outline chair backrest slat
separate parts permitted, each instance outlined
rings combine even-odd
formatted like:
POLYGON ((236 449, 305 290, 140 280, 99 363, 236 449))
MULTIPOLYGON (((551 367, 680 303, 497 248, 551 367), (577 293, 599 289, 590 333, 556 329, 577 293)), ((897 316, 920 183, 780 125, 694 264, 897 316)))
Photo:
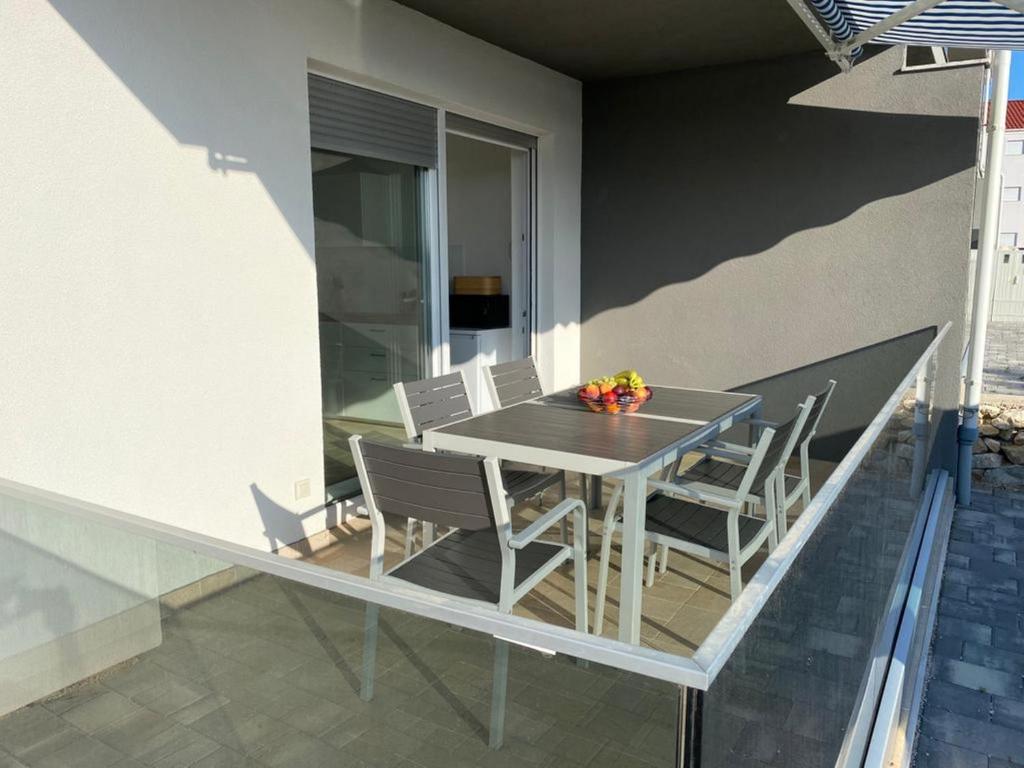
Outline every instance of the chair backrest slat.
POLYGON ((825 409, 833 393, 836 384, 836 380, 830 380, 825 388, 819 393, 814 395, 815 401, 809 412, 808 417, 797 441, 797 445, 801 445, 813 438, 817 432, 817 429, 825 409))
POLYGON ((427 452, 413 448, 394 446, 352 438, 353 453, 360 452, 362 467, 360 478, 364 493, 378 512, 410 517, 443 526, 477 530, 494 527, 494 512, 483 458, 427 452))
POLYGON ((491 366, 486 370, 490 380, 492 396, 496 398, 495 406, 501 408, 508 407, 541 396, 543 392, 535 364, 531 356, 523 359, 491 366))
POLYGON ((775 428, 769 446, 756 470, 750 487, 756 490, 760 489, 773 473, 788 461, 796 444, 796 438, 802 431, 814 403, 814 399, 810 397, 800 405, 797 414, 788 421, 775 428))
POLYGON ((473 415, 462 372, 457 372, 443 376, 394 385, 398 397, 404 400, 411 423, 405 424, 410 438, 418 437, 426 429, 438 427, 468 418, 473 415))

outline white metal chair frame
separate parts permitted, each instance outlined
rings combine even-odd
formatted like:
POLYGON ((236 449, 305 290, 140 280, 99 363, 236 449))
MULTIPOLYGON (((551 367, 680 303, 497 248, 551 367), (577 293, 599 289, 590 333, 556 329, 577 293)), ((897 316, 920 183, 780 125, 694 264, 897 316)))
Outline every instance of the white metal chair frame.
MULTIPOLYGON (((411 409, 408 395, 403 382, 396 382, 393 386, 398 402, 400 412, 410 446, 420 447, 421 434, 411 409)), ((468 393, 464 371, 460 369, 456 374, 449 374, 449 376, 457 375, 459 384, 466 399, 466 419, 475 416, 477 412, 468 393)), ((414 546, 416 521, 411 518, 407 521, 405 547, 405 553, 407 557, 411 555, 414 546)), ((566 499, 567 493, 564 473, 561 473, 560 481, 553 482, 540 489, 534 497, 541 497, 548 488, 556 485, 560 486, 559 499, 566 499)), ((424 546, 433 541, 434 532, 432 524, 426 522, 423 526, 423 542, 424 546)), ((568 543, 568 529, 564 517, 560 524, 562 543, 568 543)), ((489 387, 493 387, 489 373, 489 369, 485 369, 485 376, 489 387)), ((508 506, 515 506, 513 498, 508 496, 508 506)))
MULTIPOLYGON (((645 530, 645 539, 655 547, 648 557, 647 584, 653 583, 655 563, 659 552, 667 559, 667 550, 678 550, 714 561, 728 563, 731 599, 737 599, 742 590, 742 567, 767 541, 770 552, 778 545, 778 523, 780 475, 793 450, 814 399, 809 397, 799 408, 789 437, 780 454, 780 458, 765 480, 763 489, 753 489, 753 484, 775 438, 776 430, 770 427, 764 429, 751 454, 743 457, 748 460, 743 476, 735 491, 703 483, 684 483, 662 480, 648 480, 648 487, 652 492, 648 500, 659 494, 721 511, 726 514, 727 551, 716 550, 690 541, 645 530), (739 528, 740 517, 761 519, 750 513, 758 506, 764 510, 763 525, 745 546, 741 546, 739 528)), ((602 633, 609 571, 612 538, 621 519, 618 508, 622 493, 620 486, 614 492, 605 514, 595 611, 594 634, 602 633)))
MULTIPOLYGON (((805 424, 805 432, 799 439, 799 455, 800 475, 784 474, 781 494, 782 508, 779 520, 779 537, 785 536, 788 526, 788 512, 800 500, 805 509, 811 502, 811 489, 809 447, 816 434, 822 418, 833 394, 837 381, 830 379, 823 391, 811 399, 812 406, 817 408, 817 413, 812 423, 805 424), (785 492, 785 480, 794 481, 790 490, 785 492)), ((739 463, 747 463, 753 449, 748 446, 720 441, 710 443, 700 451, 709 456, 720 456, 739 463)), ((778 427, 777 423, 757 419, 757 425, 765 427, 778 427)))
MULTIPOLYGON (((566 498, 518 533, 513 532, 507 495, 502 484, 500 464, 495 457, 483 459, 496 534, 501 554, 501 571, 499 601, 495 603, 458 596, 449 597, 509 614, 519 601, 566 561, 573 560, 575 629, 584 633, 588 632, 586 526, 586 506, 580 499, 566 498), (573 544, 545 541, 555 554, 516 587, 516 551, 538 540, 541 535, 570 515, 573 519, 573 544)), ((361 436, 353 435, 349 441, 371 523, 372 538, 369 578, 374 581, 387 581, 409 587, 411 582, 389 575, 455 533, 454 529, 385 572, 384 567, 386 528, 383 515, 377 506, 361 448, 361 436)), ((508 646, 506 641, 495 638, 496 642, 489 746, 495 750, 502 744, 507 688, 508 646)), ((368 701, 372 698, 379 605, 367 604, 367 624, 365 629, 361 697, 368 701)))

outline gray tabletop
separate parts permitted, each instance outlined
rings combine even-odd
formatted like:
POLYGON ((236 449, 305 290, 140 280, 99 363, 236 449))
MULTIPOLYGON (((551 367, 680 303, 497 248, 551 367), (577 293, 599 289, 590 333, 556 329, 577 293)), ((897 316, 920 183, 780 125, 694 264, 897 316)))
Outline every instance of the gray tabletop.
POLYGON ((567 390, 532 401, 471 418, 433 431, 442 435, 513 444, 548 451, 589 456, 630 464, 639 464, 703 429, 710 423, 719 422, 742 411, 749 411, 761 398, 757 395, 718 392, 667 387, 653 387, 654 397, 635 413, 610 415, 592 412, 576 400, 575 389, 567 390))

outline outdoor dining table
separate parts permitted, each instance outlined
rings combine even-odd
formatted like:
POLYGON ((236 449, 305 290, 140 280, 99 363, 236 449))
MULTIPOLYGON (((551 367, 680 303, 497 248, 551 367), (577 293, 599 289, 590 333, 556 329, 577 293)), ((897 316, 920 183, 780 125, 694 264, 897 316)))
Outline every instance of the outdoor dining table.
POLYGON ((423 449, 468 453, 585 474, 596 478, 591 486, 599 488, 602 476, 623 480, 622 573, 620 585, 619 640, 639 645, 641 619, 645 517, 647 478, 674 465, 678 459, 743 420, 761 416, 762 399, 759 395, 652 385, 653 397, 634 413, 603 414, 593 412, 577 400, 574 388, 423 432, 423 449))

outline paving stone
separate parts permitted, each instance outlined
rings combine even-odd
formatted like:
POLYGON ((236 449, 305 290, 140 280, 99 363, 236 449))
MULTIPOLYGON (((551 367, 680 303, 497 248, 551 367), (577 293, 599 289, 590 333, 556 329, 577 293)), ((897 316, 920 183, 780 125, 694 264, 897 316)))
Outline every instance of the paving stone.
POLYGON ((33 768, 109 768, 123 760, 125 755, 90 737, 82 735, 59 749, 44 756, 38 755, 33 758, 31 764, 33 768))
POLYGON ((992 702, 991 721, 997 724, 1014 729, 1024 735, 1024 702, 1005 698, 994 695, 992 702))
POLYGON ((1019 676, 1024 675, 1024 655, 989 646, 984 646, 969 642, 965 642, 963 650, 963 661, 1019 676))
POLYGON ((107 727, 97 731, 94 736, 101 741, 128 756, 137 758, 150 750, 153 740, 165 731, 177 725, 175 722, 150 711, 141 709, 136 712, 107 727))
POLYGON ((1023 694, 1020 676, 961 661, 946 659, 937 659, 935 664, 938 676, 948 682, 985 693, 990 693, 1020 700, 1023 694))
POLYGON ((918 739, 916 747, 916 755, 915 764, 916 768, 989 768, 989 758, 983 753, 958 747, 929 737, 922 734, 918 739))
POLYGON ((129 715, 142 711, 141 707, 119 693, 107 691, 87 700, 64 712, 61 716, 75 727, 87 733, 93 733, 113 724, 129 715))
POLYGON ((955 637, 961 640, 984 645, 992 644, 993 629, 987 625, 958 618, 953 616, 939 615, 937 629, 939 637, 955 637))
POLYGON ((929 681, 927 691, 926 702, 928 707, 934 707, 985 720, 989 720, 993 705, 992 695, 947 682, 936 677, 929 681))
POLYGON ((969 750, 983 749, 991 757, 1020 761, 1024 761, 1024 740, 1019 732, 1009 728, 981 721, 944 710, 926 708, 922 718, 922 732, 934 740, 942 741, 969 750))

